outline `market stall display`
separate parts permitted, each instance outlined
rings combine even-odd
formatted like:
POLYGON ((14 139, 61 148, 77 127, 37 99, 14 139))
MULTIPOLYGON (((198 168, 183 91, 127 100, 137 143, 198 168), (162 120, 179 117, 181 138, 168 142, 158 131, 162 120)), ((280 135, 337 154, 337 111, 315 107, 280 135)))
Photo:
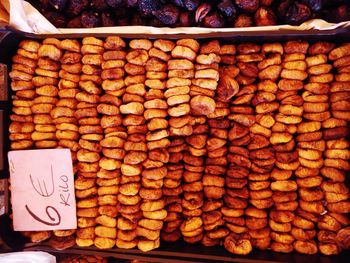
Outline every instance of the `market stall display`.
POLYGON ((221 244, 231 253, 243 255, 250 253, 253 248, 288 253, 294 251, 304 254, 321 253, 332 256, 348 248, 350 202, 344 176, 349 168, 349 86, 349 44, 322 42, 293 41, 278 43, 226 43, 216 40, 205 42, 185 38, 178 41, 138 39, 127 40, 112 36, 102 40, 93 37, 60 40, 49 38, 42 41, 26 40, 21 43, 13 61, 11 87, 14 93, 10 128, 12 149, 23 149, 59 146, 72 149, 76 172, 76 186, 78 231, 26 233, 34 242, 49 239, 64 243, 61 248, 74 245, 74 241, 67 243, 63 236, 75 237, 77 246, 137 248, 146 251, 159 247, 160 239, 175 241, 183 237, 184 242, 193 243, 200 242, 206 246, 221 244))

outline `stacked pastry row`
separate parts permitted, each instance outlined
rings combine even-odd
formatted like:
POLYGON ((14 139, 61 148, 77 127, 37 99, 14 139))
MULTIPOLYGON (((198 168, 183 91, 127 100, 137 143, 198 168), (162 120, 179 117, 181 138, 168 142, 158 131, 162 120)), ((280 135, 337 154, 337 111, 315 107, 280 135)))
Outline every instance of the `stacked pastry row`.
POLYGON ((337 254, 348 247, 350 201, 345 179, 349 166, 349 120, 350 46, 323 42, 311 44, 299 41, 258 45, 253 43, 223 44, 216 40, 201 44, 193 39, 182 39, 177 41, 137 39, 126 41, 114 35, 103 40, 92 37, 76 40, 45 39, 42 43, 24 40, 13 60, 13 67, 10 75, 14 92, 10 131, 11 149, 47 148, 67 148, 71 150, 75 173, 78 230, 69 230, 26 233, 34 242, 49 239, 52 246, 61 249, 74 245, 85 247, 94 245, 100 249, 137 247, 145 252, 160 246, 160 240, 169 241, 201 242, 205 246, 224 244, 225 248, 234 254, 248 254, 254 248, 286 253, 295 251, 306 254, 337 254))

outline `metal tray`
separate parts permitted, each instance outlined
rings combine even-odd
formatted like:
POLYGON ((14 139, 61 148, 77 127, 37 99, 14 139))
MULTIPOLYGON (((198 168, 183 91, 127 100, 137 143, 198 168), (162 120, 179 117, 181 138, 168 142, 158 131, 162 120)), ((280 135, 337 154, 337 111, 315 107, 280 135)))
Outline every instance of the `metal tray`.
MULTIPOLYGON (((136 249, 125 250, 116 248, 104 250, 100 250, 94 247, 87 248, 75 247, 67 249, 63 251, 58 251, 52 248, 45 242, 38 244, 30 243, 18 232, 14 232, 11 228, 12 222, 8 214, 0 216, 0 237, 13 251, 26 250, 40 250, 55 253, 90 254, 122 259, 135 259, 144 261, 155 262, 179 263, 184 262, 243 262, 248 263, 252 262, 267 263, 283 262, 314 263, 332 263, 349 262, 350 254, 350 250, 344 251, 339 255, 330 257, 319 254, 313 255, 304 255, 296 253, 283 254, 270 251, 262 251, 254 250, 249 256, 240 256, 234 255, 228 252, 221 246, 209 247, 205 247, 199 244, 189 244, 180 241, 173 243, 162 242, 160 248, 146 253, 136 249)), ((239 41, 254 41, 259 43, 273 41, 282 41, 301 39, 311 42, 320 40, 336 42, 341 42, 350 41, 350 30, 343 30, 340 32, 336 31, 311 34, 302 33, 304 34, 287 35, 283 34, 263 35, 253 35, 249 34, 229 36, 222 35, 218 36, 223 41, 233 43, 239 41)), ((7 100, 0 101, 0 116, 2 115, 2 123, 0 123, 0 143, 3 147, 0 151, 0 159, 2 159, 4 164, 0 169, 0 179, 4 179, 9 178, 7 155, 10 146, 8 128, 10 123, 9 116, 11 112, 11 91, 8 90, 9 95, 7 100)), ((17 47, 20 41, 25 38, 39 39, 45 37, 31 34, 22 34, 17 31, 7 31, 0 40, 0 63, 5 64, 10 70, 11 62, 11 57, 16 53, 17 47)), ((74 35, 57 35, 56 38, 75 38, 87 36, 88 35, 74 35)), ((164 36, 139 36, 151 38, 162 37, 164 36)), ((102 35, 93 35, 96 37, 105 37, 106 33, 102 35)))

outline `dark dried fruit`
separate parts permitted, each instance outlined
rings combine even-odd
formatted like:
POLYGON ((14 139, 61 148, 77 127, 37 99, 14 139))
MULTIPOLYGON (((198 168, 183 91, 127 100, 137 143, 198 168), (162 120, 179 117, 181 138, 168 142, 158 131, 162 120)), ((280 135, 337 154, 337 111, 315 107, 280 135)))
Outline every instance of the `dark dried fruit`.
POLYGON ((243 10, 250 13, 253 13, 258 9, 259 5, 259 0, 235 0, 236 5, 243 10))
POLYGON ((188 27, 193 25, 195 21, 194 22, 194 17, 193 13, 192 13, 185 11, 186 12, 182 12, 179 17, 179 22, 181 27, 188 27))
POLYGON ((44 11, 50 8, 50 0, 39 0, 41 1, 36 1, 30 4, 34 5, 33 6, 38 8, 39 9, 43 9, 44 11))
POLYGON ((170 0, 170 2, 171 2, 175 5, 179 7, 184 7, 184 1, 182 0, 170 0))
POLYGON ((270 6, 273 2, 275 0, 260 0, 260 5, 265 6, 270 6))
POLYGON ((216 12, 213 12, 205 17, 203 21, 203 27, 218 28, 224 27, 225 23, 225 22, 222 16, 216 12))
POLYGON ((137 7, 138 1, 139 0, 125 0, 125 3, 127 7, 137 7))
POLYGON ((154 18, 150 20, 148 24, 150 26, 156 27, 160 27, 163 26, 162 22, 156 18, 154 18))
POLYGON ((117 25, 118 26, 128 26, 129 24, 129 20, 126 18, 120 18, 119 20, 118 18, 117 25))
POLYGON ((335 23, 340 23, 338 22, 346 21, 350 20, 350 7, 346 5, 341 5, 335 9, 331 9, 329 13, 328 13, 326 17, 328 22, 329 21, 335 23))
POLYGON ((318 12, 323 8, 323 4, 324 0, 302 0, 302 2, 306 4, 313 12, 318 12))
POLYGON ((270 8, 260 7, 255 14, 255 16, 254 17, 256 26, 263 26, 276 25, 276 17, 273 12, 270 8))
POLYGON ((144 24, 144 22, 142 18, 139 14, 138 15, 137 13, 133 15, 131 21, 131 25, 140 25, 144 24))
POLYGON ((139 0, 138 3, 138 8, 140 13, 145 16, 148 16, 152 15, 152 12, 156 11, 160 8, 160 4, 158 0, 139 0))
POLYGON ((66 20, 64 16, 56 12, 47 12, 45 15, 45 16, 54 26, 58 28, 62 28, 66 26, 66 20))
POLYGON ((241 14, 241 16, 240 14, 234 23, 234 27, 249 27, 253 25, 253 21, 251 17, 247 15, 243 14, 241 14))
POLYGON ((281 18, 283 18, 287 12, 290 7, 292 3, 292 1, 290 0, 282 0, 279 4, 277 8, 277 15, 281 18))
POLYGON ((65 7, 67 1, 65 0, 49 0, 49 3, 51 7, 58 11, 62 11, 65 7))
POLYGON ((121 6, 123 2, 123 0, 106 0, 107 4, 110 6, 115 8, 121 6))
POLYGON ((311 12, 309 8, 304 4, 299 3, 295 3, 291 5, 291 6, 288 10, 285 16, 285 21, 290 24, 293 25, 298 25, 304 22, 310 18, 311 12))
POLYGON ((179 11, 177 7, 173 5, 169 4, 162 7, 162 8, 158 10, 153 12, 153 15, 159 19, 163 24, 167 25, 171 25, 175 24, 178 20, 179 16, 179 11))
POLYGON ((212 7, 211 5, 207 3, 204 3, 200 5, 197 9, 195 15, 195 21, 196 23, 200 23, 209 12, 211 11, 212 7))
POLYGON ((97 13, 90 11, 86 11, 82 13, 81 18, 81 23, 83 27, 88 28, 98 27, 101 25, 101 21, 97 13))
POLYGON ((90 0, 90 3, 91 7, 97 11, 103 11, 107 9, 108 7, 107 2, 104 0, 90 0))
POLYGON ((184 4, 184 8, 188 10, 189 11, 193 11, 199 6, 200 2, 200 0, 183 0, 184 4))
POLYGON ((231 17, 229 18, 234 19, 236 15, 237 11, 237 10, 234 4, 231 0, 222 0, 217 6, 220 11, 227 17, 231 17))
POLYGON ((67 10, 67 14, 71 15, 72 16, 76 16, 80 14, 86 9, 87 9, 89 4, 89 0, 70 0, 68 4, 67 10))
POLYGON ((81 16, 77 16, 79 17, 76 17, 70 20, 67 24, 67 28, 81 28, 82 26, 81 20, 81 16))
POLYGON ((114 9, 115 13, 114 11, 114 17, 118 19, 123 18, 124 18, 128 17, 129 13, 128 15, 128 10, 126 8, 122 7, 114 9))
POLYGON ((110 27, 115 26, 115 24, 114 20, 109 13, 102 13, 101 18, 102 26, 105 27, 110 27))

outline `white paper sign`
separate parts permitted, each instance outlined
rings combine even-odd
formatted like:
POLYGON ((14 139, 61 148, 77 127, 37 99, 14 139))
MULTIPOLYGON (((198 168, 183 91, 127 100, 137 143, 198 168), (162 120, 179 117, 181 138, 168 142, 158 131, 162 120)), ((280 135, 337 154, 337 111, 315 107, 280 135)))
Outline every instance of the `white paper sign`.
POLYGON ((12 205, 14 230, 19 231, 30 231, 53 230, 74 229, 77 227, 76 218, 76 204, 74 190, 74 179, 71 154, 69 149, 46 149, 44 150, 34 150, 12 151, 8 152, 11 186, 11 201, 12 205))

